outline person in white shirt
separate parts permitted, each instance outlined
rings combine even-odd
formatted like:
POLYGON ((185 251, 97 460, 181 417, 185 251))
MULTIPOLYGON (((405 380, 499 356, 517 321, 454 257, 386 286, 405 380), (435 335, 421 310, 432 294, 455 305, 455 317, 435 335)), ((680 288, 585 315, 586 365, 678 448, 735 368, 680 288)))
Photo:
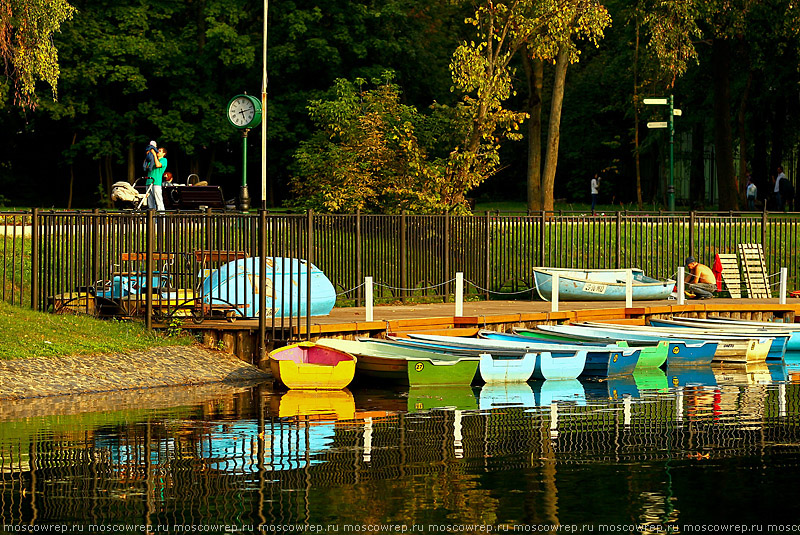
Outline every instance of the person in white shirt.
POLYGON ((783 211, 785 199, 783 199, 780 192, 781 184, 781 180, 786 180, 787 178, 783 170, 782 166, 778 166, 777 170, 778 174, 775 180, 774 185, 774 195, 776 202, 778 210, 783 211))
POLYGON ((601 178, 597 173, 591 180, 591 209, 593 216, 595 213, 596 204, 599 191, 599 186, 601 178))
POLYGON ((751 175, 748 175, 748 180, 746 192, 747 205, 747 209, 751 211, 755 210, 755 202, 757 195, 757 189, 756 185, 752 181, 751 175))

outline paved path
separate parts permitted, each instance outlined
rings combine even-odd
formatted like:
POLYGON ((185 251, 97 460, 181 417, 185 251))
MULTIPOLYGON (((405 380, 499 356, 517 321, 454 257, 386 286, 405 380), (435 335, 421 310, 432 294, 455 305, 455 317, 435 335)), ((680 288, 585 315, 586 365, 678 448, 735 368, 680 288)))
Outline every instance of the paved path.
POLYGON ((179 385, 194 385, 218 382, 262 381, 271 379, 271 375, 229 354, 196 346, 156 347, 150 350, 121 354, 60 357, 42 357, 5 361, 0 361, 0 399, 12 399, 127 390, 179 385))

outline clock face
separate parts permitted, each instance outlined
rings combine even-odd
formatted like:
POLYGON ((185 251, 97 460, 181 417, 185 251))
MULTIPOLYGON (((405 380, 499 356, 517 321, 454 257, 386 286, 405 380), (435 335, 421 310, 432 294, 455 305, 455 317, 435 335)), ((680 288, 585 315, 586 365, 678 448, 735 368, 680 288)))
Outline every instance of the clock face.
POLYGON ((253 119, 256 112, 254 104, 248 97, 241 96, 232 100, 229 105, 228 112, 229 120, 236 126, 243 127, 249 124, 253 119))

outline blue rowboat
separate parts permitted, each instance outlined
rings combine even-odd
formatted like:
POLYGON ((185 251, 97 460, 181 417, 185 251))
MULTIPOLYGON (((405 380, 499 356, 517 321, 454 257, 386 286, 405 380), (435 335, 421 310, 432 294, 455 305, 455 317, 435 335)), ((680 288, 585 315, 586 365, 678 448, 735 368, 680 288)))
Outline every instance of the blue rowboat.
POLYGON ((636 333, 617 331, 605 331, 598 328, 590 328, 585 326, 571 325, 538 325, 536 329, 548 333, 553 333, 587 341, 610 341, 625 340, 629 343, 636 344, 652 344, 662 340, 668 342, 669 346, 667 360, 668 366, 674 367, 679 366, 702 366, 711 364, 715 357, 718 346, 718 341, 688 340, 682 340, 670 337, 646 336, 641 336, 636 333))
POLYGON ((763 362, 768 358, 772 360, 783 360, 788 340, 788 335, 752 335, 703 331, 684 328, 673 328, 650 326, 643 326, 584 322, 577 325, 593 328, 598 328, 618 332, 630 332, 659 339, 667 338, 674 339, 708 341, 716 341, 718 344, 714 359, 721 362, 734 362, 752 364, 758 362, 763 362))
MULTIPOLYGON (((652 318, 649 324, 660 327, 691 328, 709 331, 716 330, 723 334, 732 334, 745 335, 753 337, 772 336, 789 336, 786 345, 786 351, 800 351, 800 324, 778 324, 763 322, 742 322, 712 319, 707 319, 683 317, 672 317, 672 319, 666 319, 652 318)), ((774 347, 777 342, 773 342, 774 347)))
MULTIPOLYGON (((266 306, 263 313, 269 317, 318 315, 326 315, 330 313, 336 301, 336 292, 330 280, 315 266, 302 259, 292 258, 270 257, 265 259, 266 273, 266 306), (308 302, 309 270, 311 270, 310 279, 310 304, 308 302)), ((260 313, 259 284, 261 258, 255 257, 235 260, 225 264, 213 271, 203 280, 201 298, 203 303, 212 308, 231 310, 239 317, 248 318, 258 318, 260 313)))
MULTIPOLYGON (((502 373, 503 368, 516 367, 516 363, 510 362, 504 365, 504 361, 518 361, 532 355, 536 358, 532 373, 525 379, 557 379, 576 378, 583 372, 588 353, 586 348, 566 347, 562 348, 550 347, 537 351, 527 349, 523 346, 498 347, 497 345, 473 343, 481 340, 471 338, 451 337, 453 341, 431 341, 391 337, 387 340, 380 340, 376 342, 391 344, 416 350, 431 351, 459 356, 483 359, 482 371, 486 371, 490 376, 502 373)), ((519 375, 525 375, 524 369, 521 365, 516 368, 519 375)))
MULTIPOLYGON (((611 342, 607 341, 596 342, 578 341, 558 340, 546 337, 545 333, 541 333, 543 337, 537 337, 535 331, 530 331, 530 336, 526 334, 515 334, 503 333, 486 330, 479 330, 478 337, 493 340, 522 341, 530 342, 533 340, 543 343, 556 345, 561 344, 565 344, 588 346, 613 347, 629 347, 628 343, 624 341, 611 342)), ((639 347, 640 353, 636 369, 654 369, 659 368, 667 362, 668 346, 667 342, 659 342, 658 344, 639 347)))
MULTIPOLYGON (((614 375, 624 375, 633 373, 639 358, 640 350, 636 348, 577 346, 565 344, 559 347, 560 351, 580 353, 585 350, 586 356, 585 365, 580 375, 587 375, 604 377, 614 375)), ((552 344, 538 344, 534 342, 520 341, 506 341, 418 334, 412 334, 408 336, 413 340, 425 343, 448 346, 452 348, 482 349, 487 352, 512 350, 532 352, 549 352, 555 355, 559 353, 552 344)))
POLYGON ((551 301, 553 292, 552 280, 555 273, 559 275, 558 294, 559 300, 595 301, 600 300, 606 301, 625 300, 627 272, 632 271, 632 300, 656 300, 667 299, 671 294, 675 285, 675 280, 661 281, 645 275, 641 269, 602 269, 590 270, 561 268, 539 267, 533 269, 535 286, 538 294, 542 299, 551 301))

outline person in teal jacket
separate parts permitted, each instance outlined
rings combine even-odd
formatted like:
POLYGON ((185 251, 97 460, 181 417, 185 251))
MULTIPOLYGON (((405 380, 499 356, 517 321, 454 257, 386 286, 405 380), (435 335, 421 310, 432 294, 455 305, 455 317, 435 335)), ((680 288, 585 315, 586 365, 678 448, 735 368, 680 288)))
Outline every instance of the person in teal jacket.
POLYGON ((167 168, 168 161, 166 157, 167 151, 164 147, 159 148, 154 160, 155 166, 147 172, 147 179, 146 184, 150 191, 147 198, 148 204, 148 208, 160 211, 164 211, 163 194, 162 190, 163 176, 167 168))

